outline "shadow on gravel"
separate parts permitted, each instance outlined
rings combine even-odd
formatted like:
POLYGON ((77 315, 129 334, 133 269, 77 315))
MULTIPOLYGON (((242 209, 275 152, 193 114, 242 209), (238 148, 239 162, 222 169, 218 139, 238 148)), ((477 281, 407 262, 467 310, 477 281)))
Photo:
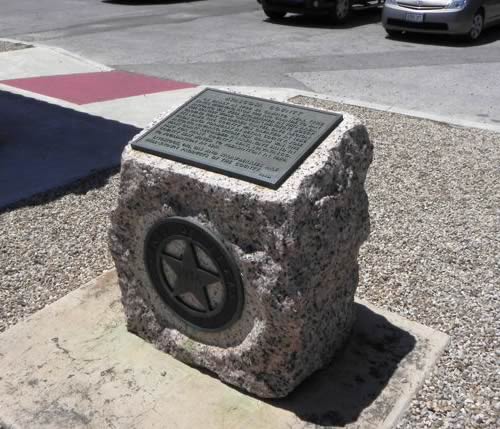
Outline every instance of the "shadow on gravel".
POLYGON ((120 166, 116 166, 111 168, 99 171, 91 174, 83 178, 75 180, 68 184, 57 187, 45 192, 38 193, 33 196, 19 200, 14 203, 4 207, 0 207, 0 216, 4 213, 26 207, 32 207, 47 204, 70 194, 77 195, 85 195, 88 191, 96 190, 108 185, 110 178, 120 172, 120 166))
POLYGON ((275 20, 265 19, 266 22, 277 25, 318 28, 331 30, 340 29, 346 29, 359 27, 365 25, 377 23, 381 21, 381 9, 377 8, 369 8, 371 9, 359 10, 353 10, 345 23, 341 24, 332 23, 327 16, 295 15, 288 15, 279 20, 275 20))
POLYGON ((0 124, 0 210, 40 193, 59 188, 100 171, 119 166, 122 151, 125 145, 140 130, 133 126, 79 112, 66 108, 8 92, 0 91, 0 113, 2 117, 0 124))
POLYGON ((473 42, 469 42, 460 37, 449 35, 418 33, 405 33, 395 37, 385 36, 394 40, 404 41, 416 44, 461 48, 468 47, 473 48, 479 46, 491 44, 500 40, 500 26, 485 29, 478 41, 473 42))
MULTIPOLYGON (((354 307, 357 317, 351 335, 343 349, 339 351, 329 365, 311 375, 285 398, 264 400, 256 398, 272 406, 293 412, 300 420, 319 426, 344 426, 358 421, 360 414, 377 399, 394 375, 404 358, 415 348, 416 342, 415 337, 391 323, 385 318, 375 313, 363 305, 355 302, 354 307)), ((390 411, 400 392, 397 388, 392 391, 384 394, 385 398, 373 412, 382 414, 384 419, 390 411)), ((216 378, 218 377, 206 369, 195 367, 202 373, 216 378)), ((254 396, 233 386, 227 385, 246 395, 254 396)), ((399 374, 399 382, 403 383, 404 374, 399 374)))

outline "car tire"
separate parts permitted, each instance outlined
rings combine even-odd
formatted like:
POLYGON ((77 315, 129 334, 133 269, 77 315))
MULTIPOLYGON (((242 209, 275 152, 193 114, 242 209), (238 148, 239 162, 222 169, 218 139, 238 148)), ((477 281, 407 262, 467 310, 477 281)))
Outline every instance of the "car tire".
POLYGON ((386 32, 389 37, 390 38, 397 39, 402 37, 403 33, 402 31, 389 29, 385 29, 386 32))
POLYGON ((484 19, 483 14, 481 11, 477 11, 472 20, 471 27, 469 31, 466 35, 466 40, 470 42, 474 42, 478 40, 484 28, 484 19))
POLYGON ((283 19, 286 14, 286 12, 277 11, 266 9, 268 8, 263 8, 263 10, 267 17, 271 20, 278 20, 283 19))
POLYGON ((336 0, 335 5, 329 13, 330 19, 333 23, 340 24, 346 22, 351 10, 350 0, 336 0))

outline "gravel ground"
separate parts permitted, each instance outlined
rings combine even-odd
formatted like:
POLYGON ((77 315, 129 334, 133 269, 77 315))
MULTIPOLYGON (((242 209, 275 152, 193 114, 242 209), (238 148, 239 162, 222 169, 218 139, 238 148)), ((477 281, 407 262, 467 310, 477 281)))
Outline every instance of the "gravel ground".
MULTIPOLYGON (((447 333, 451 336, 451 344, 426 382, 398 427, 500 428, 499 369, 499 306, 498 285, 499 271, 500 135, 484 131, 459 128, 420 119, 316 100, 315 105, 349 112, 359 116, 368 127, 375 146, 375 159, 369 172, 367 185, 373 233, 360 254, 361 271, 358 295, 375 304, 447 333)), ((112 267, 106 244, 108 217, 118 190, 118 177, 105 172, 64 190, 40 197, 0 215, 0 331, 112 267)), ((297 98, 302 103, 312 103, 311 99, 297 98)))
POLYGON ((2 40, 0 40, 0 52, 23 49, 32 47, 31 45, 20 43, 9 42, 2 40))
MULTIPOLYGON (((368 175, 367 190, 370 199, 371 237, 361 250, 359 296, 373 303, 450 335, 451 343, 434 372, 426 381, 399 427, 459 427, 468 428, 481 427, 500 428, 499 336, 500 332, 499 314, 500 196, 500 135, 490 132, 455 127, 405 116, 332 103, 315 101, 315 106, 347 111, 357 116, 366 124, 375 147, 375 158, 368 175)), ((303 98, 296 100, 306 103, 312 100, 303 98)))
POLYGON ((25 316, 31 314, 63 296, 72 290, 91 280, 104 271, 113 267, 112 260, 107 248, 106 238, 109 225, 109 215, 118 191, 119 178, 116 169, 95 175, 65 188, 44 194, 0 214, 0 332, 17 322, 25 316))

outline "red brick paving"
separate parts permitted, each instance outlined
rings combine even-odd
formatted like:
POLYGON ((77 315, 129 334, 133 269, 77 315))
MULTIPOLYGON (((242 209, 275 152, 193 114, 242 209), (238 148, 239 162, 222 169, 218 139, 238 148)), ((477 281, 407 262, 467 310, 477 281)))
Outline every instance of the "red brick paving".
POLYGON ((194 87, 193 84, 157 78, 129 72, 117 71, 97 72, 15 79, 0 81, 1 83, 21 89, 70 102, 79 105, 141 95, 194 87))

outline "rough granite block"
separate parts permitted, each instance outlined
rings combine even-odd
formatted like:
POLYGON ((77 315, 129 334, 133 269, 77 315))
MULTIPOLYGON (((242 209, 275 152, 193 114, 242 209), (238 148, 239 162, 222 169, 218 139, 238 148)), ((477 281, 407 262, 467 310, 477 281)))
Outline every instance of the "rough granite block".
MULTIPOLYGON (((116 265, 129 330, 182 361, 215 372, 220 379, 261 397, 284 397, 314 371, 328 363, 347 338, 353 324, 353 300, 358 281, 358 249, 369 233, 368 199, 364 189, 365 177, 372 158, 373 147, 364 126, 353 116, 344 113, 344 120, 276 191, 271 189, 134 150, 128 145, 123 153, 119 201, 111 219, 110 246, 116 265), (173 216, 183 217, 197 222, 219 236, 239 267, 244 293, 244 303, 240 318, 227 328, 219 331, 199 330, 178 317, 160 297, 145 270, 144 251, 146 233, 157 222, 173 216)), ((144 130, 136 139, 169 113, 167 113, 144 130)))

